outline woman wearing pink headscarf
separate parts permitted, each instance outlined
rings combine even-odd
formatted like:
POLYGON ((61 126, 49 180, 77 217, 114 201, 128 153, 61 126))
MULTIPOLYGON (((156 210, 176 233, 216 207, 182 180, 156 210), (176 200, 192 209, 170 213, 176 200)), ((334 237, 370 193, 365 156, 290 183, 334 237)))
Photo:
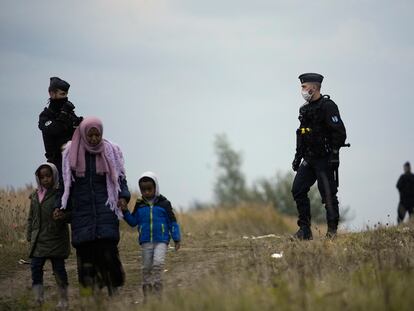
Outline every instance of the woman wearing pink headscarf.
POLYGON ((82 287, 87 289, 81 293, 91 293, 97 284, 101 287, 106 286, 111 296, 124 282, 124 272, 119 258, 118 245, 120 236, 119 231, 119 219, 123 217, 119 207, 126 206, 130 198, 130 194, 127 185, 125 174, 123 155, 119 147, 115 144, 103 138, 103 126, 101 121, 93 116, 84 119, 74 133, 72 140, 65 148, 63 155, 62 170, 64 190, 59 203, 61 210, 66 209, 71 218, 72 244, 76 248, 77 256, 79 281, 82 287))

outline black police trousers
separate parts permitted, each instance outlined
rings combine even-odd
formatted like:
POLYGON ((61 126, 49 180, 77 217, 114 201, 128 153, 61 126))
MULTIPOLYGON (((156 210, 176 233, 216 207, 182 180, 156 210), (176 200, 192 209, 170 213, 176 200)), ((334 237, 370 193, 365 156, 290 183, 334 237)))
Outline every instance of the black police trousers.
POLYGON ((337 228, 339 220, 339 211, 337 195, 338 189, 334 177, 334 173, 328 162, 328 158, 321 158, 319 159, 315 159, 303 161, 298 170, 293 183, 292 190, 292 194, 297 206, 299 215, 298 222, 298 227, 310 227, 311 221, 310 201, 308 195, 308 193, 312 185, 317 181, 318 189, 322 198, 322 203, 325 204, 327 223, 329 228, 337 228))

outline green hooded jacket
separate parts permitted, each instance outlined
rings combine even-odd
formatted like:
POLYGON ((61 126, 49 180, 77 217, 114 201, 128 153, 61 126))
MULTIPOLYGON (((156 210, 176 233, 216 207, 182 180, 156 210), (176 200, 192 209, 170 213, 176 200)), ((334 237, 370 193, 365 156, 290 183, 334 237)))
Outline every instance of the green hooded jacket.
MULTIPOLYGON (((66 258, 70 255, 70 250, 69 230, 67 222, 64 219, 60 220, 53 220, 53 213, 58 192, 56 188, 47 191, 41 203, 40 204, 37 189, 30 196, 31 204, 28 218, 27 233, 27 241, 30 242, 30 248, 29 257, 66 258)), ((48 163, 43 165, 49 165, 53 171, 56 169, 53 164, 48 163)))

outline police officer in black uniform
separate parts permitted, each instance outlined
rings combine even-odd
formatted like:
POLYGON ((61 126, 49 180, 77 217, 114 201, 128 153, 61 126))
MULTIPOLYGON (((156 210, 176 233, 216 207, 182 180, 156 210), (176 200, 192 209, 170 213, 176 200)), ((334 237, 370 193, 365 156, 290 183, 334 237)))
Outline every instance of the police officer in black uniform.
POLYGON ((57 77, 50 77, 49 95, 50 95, 48 106, 40 113, 39 118, 38 127, 42 132, 47 161, 56 165, 58 169, 60 176, 62 176, 62 147, 71 139, 75 129, 80 123, 82 121, 82 117, 77 117, 74 111, 75 107, 68 99, 69 83, 57 77))
POLYGON ((339 212, 337 194, 337 175, 339 163, 339 149, 344 145, 346 138, 346 131, 337 106, 328 95, 321 95, 320 90, 324 76, 316 73, 306 73, 299 76, 302 89, 302 95, 306 102, 299 110, 300 127, 297 131, 297 141, 296 152, 292 167, 297 172, 292 187, 292 193, 297 206, 299 216, 298 223, 299 229, 294 236, 301 240, 312 240, 310 203, 308 195, 311 186, 317 181, 319 191, 326 209, 328 230, 326 236, 333 239, 336 235, 339 218, 339 212))

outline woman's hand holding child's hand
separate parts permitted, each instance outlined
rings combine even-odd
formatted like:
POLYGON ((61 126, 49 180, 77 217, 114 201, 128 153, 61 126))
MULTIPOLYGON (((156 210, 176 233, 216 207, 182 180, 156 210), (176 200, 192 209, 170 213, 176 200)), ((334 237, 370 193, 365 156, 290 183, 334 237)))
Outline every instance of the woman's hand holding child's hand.
POLYGON ((118 201, 118 208, 120 208, 122 212, 124 212, 128 211, 128 207, 127 202, 125 198, 120 198, 118 201))
POLYGON ((60 220, 64 218, 64 212, 61 210, 57 208, 53 211, 53 215, 52 215, 54 220, 60 220))

